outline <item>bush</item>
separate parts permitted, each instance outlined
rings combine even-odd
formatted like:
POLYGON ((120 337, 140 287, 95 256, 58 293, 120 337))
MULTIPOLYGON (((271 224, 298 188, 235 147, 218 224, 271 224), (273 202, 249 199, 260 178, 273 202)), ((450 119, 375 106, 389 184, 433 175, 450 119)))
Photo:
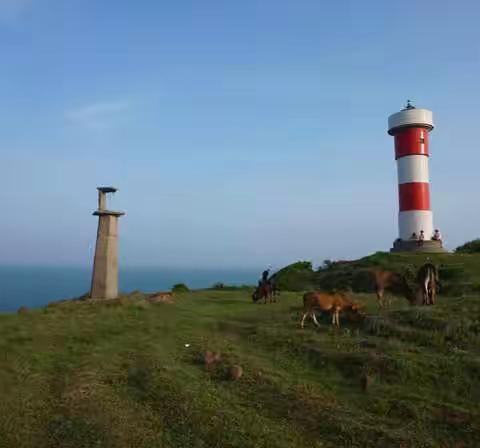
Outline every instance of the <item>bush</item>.
POLYGON ((273 275, 272 277, 279 289, 290 291, 301 291, 309 289, 315 289, 316 280, 315 277, 315 273, 311 262, 307 261, 301 261, 290 265, 282 269, 273 275))
POLYGON ((175 284, 172 288, 172 292, 177 293, 183 293, 188 292, 190 291, 187 285, 183 283, 177 283, 179 284, 175 284))
POLYGON ((476 239, 466 243, 461 246, 457 247, 455 250, 456 253, 462 253, 467 254, 480 253, 480 239, 476 239))

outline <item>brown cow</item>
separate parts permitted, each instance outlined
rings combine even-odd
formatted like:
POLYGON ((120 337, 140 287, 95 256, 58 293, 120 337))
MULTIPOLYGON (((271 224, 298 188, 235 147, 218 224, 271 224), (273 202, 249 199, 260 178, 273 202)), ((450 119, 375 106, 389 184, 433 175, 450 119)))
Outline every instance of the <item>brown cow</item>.
POLYGON ((419 285, 412 289, 409 285, 405 276, 394 272, 386 271, 374 271, 375 287, 376 293, 379 305, 381 307, 385 306, 384 295, 386 289, 390 289, 406 298, 410 305, 420 305, 425 304, 423 286, 419 285))
POLYGON ((311 316, 316 326, 320 326, 315 315, 315 310, 328 311, 332 313, 332 325, 339 327, 339 313, 346 310, 353 312, 358 316, 362 317, 365 315, 360 310, 360 306, 350 301, 344 294, 338 293, 308 292, 303 297, 304 307, 304 311, 301 322, 301 328, 304 328, 304 322, 307 316, 311 316))
POLYGON ((404 286, 404 279, 401 275, 394 272, 386 271, 376 271, 373 272, 375 283, 375 290, 377 297, 378 303, 380 307, 384 307, 385 305, 384 297, 385 289, 393 288, 397 289, 404 286))

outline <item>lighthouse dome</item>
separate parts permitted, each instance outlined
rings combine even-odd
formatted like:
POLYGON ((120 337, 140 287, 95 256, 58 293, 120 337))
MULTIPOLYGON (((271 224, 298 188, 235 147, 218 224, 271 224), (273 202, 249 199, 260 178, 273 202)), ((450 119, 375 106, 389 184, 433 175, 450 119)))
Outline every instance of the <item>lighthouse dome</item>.
POLYGON ((390 115, 388 119, 388 132, 390 135, 394 135, 397 129, 407 127, 421 127, 425 128, 430 132, 433 128, 433 115, 431 110, 411 107, 408 107, 401 111, 390 115))

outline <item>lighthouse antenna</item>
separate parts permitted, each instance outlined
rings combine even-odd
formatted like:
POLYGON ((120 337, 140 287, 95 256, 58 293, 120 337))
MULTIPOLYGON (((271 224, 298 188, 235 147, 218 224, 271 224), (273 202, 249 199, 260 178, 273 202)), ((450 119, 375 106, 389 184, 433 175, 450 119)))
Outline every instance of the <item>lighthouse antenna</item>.
POLYGON ((406 106, 401 110, 409 110, 417 108, 412 104, 412 103, 410 99, 407 99, 407 101, 406 106))

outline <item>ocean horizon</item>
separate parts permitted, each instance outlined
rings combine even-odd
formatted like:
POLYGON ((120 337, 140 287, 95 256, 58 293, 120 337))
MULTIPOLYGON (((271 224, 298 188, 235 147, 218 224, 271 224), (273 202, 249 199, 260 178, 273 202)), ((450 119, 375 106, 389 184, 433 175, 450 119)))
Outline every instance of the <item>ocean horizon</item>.
MULTIPOLYGON (((23 306, 30 308, 37 308, 59 300, 75 298, 89 292, 91 280, 91 268, 79 267, 11 266, 0 266, 0 312, 12 312, 23 306)), ((171 289, 175 283, 185 283, 189 288, 198 289, 210 287, 217 282, 222 282, 229 285, 239 286, 245 284, 254 285, 260 276, 261 269, 236 268, 222 269, 181 268, 148 267, 127 267, 119 270, 119 289, 122 294, 138 290, 145 292, 152 292, 171 289)))

